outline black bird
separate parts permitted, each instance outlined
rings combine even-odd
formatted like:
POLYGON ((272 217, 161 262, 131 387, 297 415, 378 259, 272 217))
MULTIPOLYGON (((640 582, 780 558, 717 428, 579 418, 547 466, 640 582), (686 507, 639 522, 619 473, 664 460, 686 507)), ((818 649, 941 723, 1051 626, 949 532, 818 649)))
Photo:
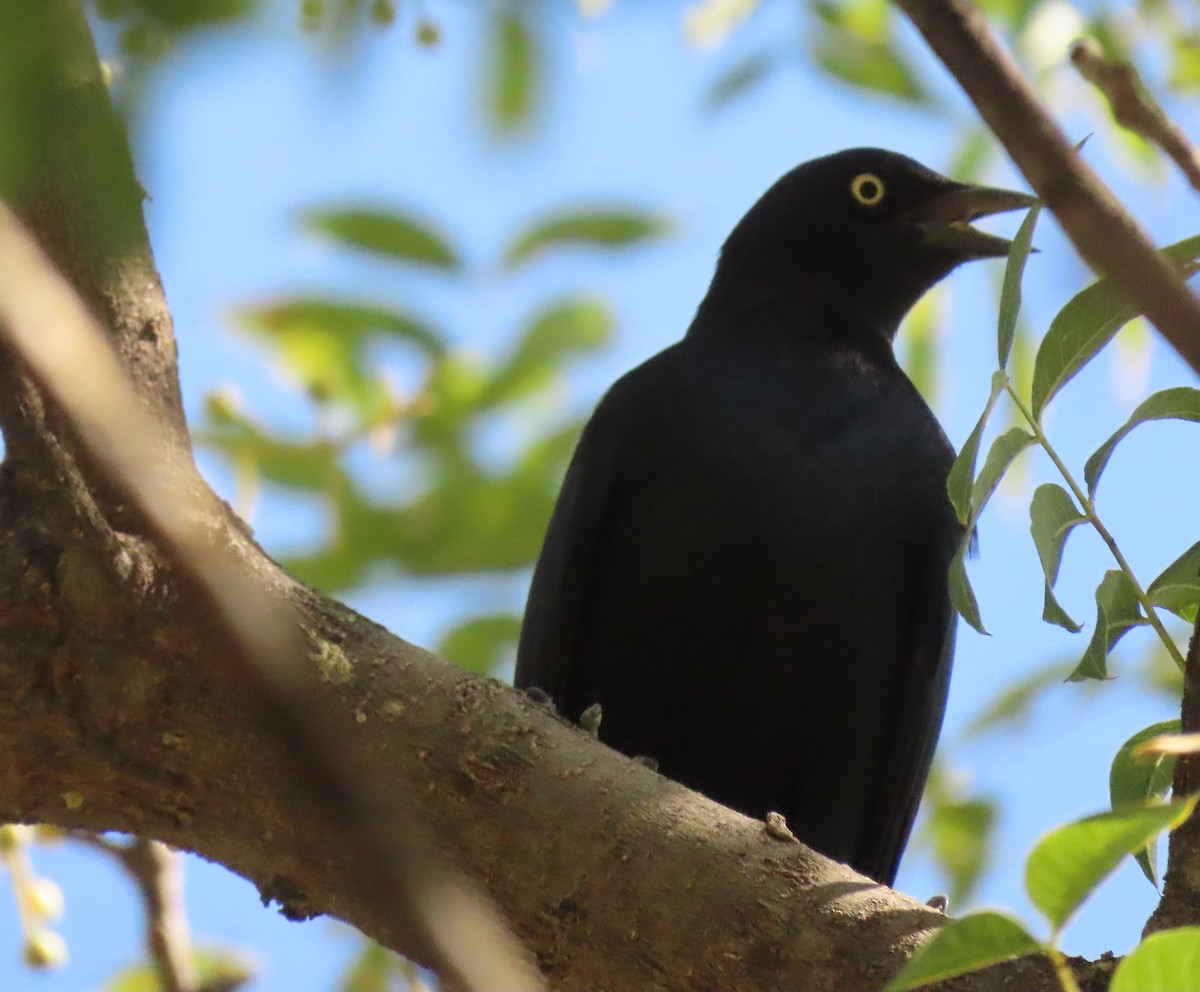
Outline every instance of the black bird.
POLYGON ((597 701, 602 706, 601 740, 628 754, 654 757, 664 774, 754 818, 780 811, 799 840, 881 882, 891 884, 911 828, 942 722, 955 637, 946 570, 962 534, 945 490, 954 452, 931 412, 893 357, 892 343, 900 320, 923 293, 965 260, 1006 255, 1010 242, 968 226, 977 217, 1033 204, 1026 194, 956 183, 895 152, 857 148, 810 161, 785 174, 751 209, 724 243, 713 281, 685 337, 616 382, 583 432, 565 479, 535 572, 519 646, 515 684, 545 690, 570 720, 597 701))

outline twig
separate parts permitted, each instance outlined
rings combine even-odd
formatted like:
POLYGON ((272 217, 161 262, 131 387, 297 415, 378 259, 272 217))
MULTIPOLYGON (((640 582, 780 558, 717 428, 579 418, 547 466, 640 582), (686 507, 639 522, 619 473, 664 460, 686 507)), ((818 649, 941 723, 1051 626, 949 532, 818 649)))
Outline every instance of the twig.
POLYGON ((1095 269, 1113 279, 1195 372, 1200 373, 1200 303, 1170 264, 1158 255, 1149 239, 1081 158, 1043 106, 989 26, 983 14, 967 0, 893 0, 911 20, 945 66, 951 72, 1035 191, 1048 205, 1082 257, 1095 269))
POLYGON ((1084 38, 1078 41, 1071 47, 1071 61, 1080 74, 1101 92, 1107 100, 1117 123, 1159 146, 1177 165, 1194 189, 1200 192, 1200 150, 1190 142, 1181 128, 1169 119, 1162 108, 1141 82, 1137 69, 1129 62, 1108 60, 1096 40, 1084 38))
POLYGON ((57 402, 78 444, 107 484, 124 493, 139 516, 139 530, 148 535, 176 570, 180 606, 213 632, 221 648, 207 659, 232 692, 245 699, 291 769, 299 818, 314 817, 324 826, 325 843, 340 843, 354 852, 347 883, 382 914, 403 922, 422 961, 466 990, 538 990, 541 981, 492 909, 439 857, 400 799, 363 771, 370 764, 357 750, 353 722, 321 682, 318 667, 328 673, 338 646, 303 638, 294 617, 245 565, 240 537, 217 499, 200 478, 187 453, 142 407, 95 321, 8 208, 0 205, 0 330, 4 342, 40 388, 57 402))
POLYGON ((195 966, 182 892, 182 869, 180 856, 163 843, 136 837, 124 845, 93 834, 76 833, 75 838, 113 857, 133 879, 142 898, 145 912, 147 949, 164 992, 199 992, 202 986, 195 966))

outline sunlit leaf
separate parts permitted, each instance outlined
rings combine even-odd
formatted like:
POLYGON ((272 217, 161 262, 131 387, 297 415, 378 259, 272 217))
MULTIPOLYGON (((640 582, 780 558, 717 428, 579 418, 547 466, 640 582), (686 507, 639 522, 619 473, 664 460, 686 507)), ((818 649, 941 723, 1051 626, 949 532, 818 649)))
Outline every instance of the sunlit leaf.
POLYGON ((1011 244, 1000 296, 998 320, 998 365, 1002 369, 1007 366, 1021 306, 1021 285, 1026 263, 1032 246, 1032 237, 1042 206, 1039 200, 1026 214, 1011 244))
POLYGON ((690 43, 703 48, 713 48, 723 43, 731 31, 754 12, 762 0, 697 0, 684 12, 684 33, 690 43))
POLYGON ((809 32, 810 50, 815 61, 831 75, 854 86, 917 103, 928 103, 932 100, 896 38, 897 15, 887 0, 819 0, 812 6, 819 19, 809 32))
POLYGON ((481 405, 488 406, 507 401, 545 384, 558 374, 568 359, 598 349, 611 339, 614 321, 611 309, 601 297, 576 297, 552 305, 538 314, 523 334, 517 346, 488 384, 480 399, 481 405))
POLYGON ((1165 930, 1151 934, 1119 962, 1107 992, 1200 992, 1200 927, 1191 926, 1165 930))
POLYGON ((1154 604, 1168 610, 1190 624, 1195 624, 1197 617, 1197 610, 1200 605, 1200 542, 1196 542, 1151 582, 1146 594, 1154 604))
POLYGON ((1055 829, 1040 840, 1030 855, 1026 865, 1026 889, 1031 900, 1046 916, 1057 933, 1097 885, 1117 867, 1123 857, 1145 848, 1149 840, 1185 821, 1195 807, 1196 796, 1181 801, 1127 808, 1097 815, 1055 829))
POLYGON ((1175 419, 1200 423, 1200 389, 1184 386, 1166 389, 1155 393, 1139 404, 1125 424, 1110 437, 1090 456, 1085 465, 1085 477, 1090 495, 1094 496, 1099 479, 1117 444, 1139 424, 1152 420, 1175 419))
POLYGON ((1097 620, 1089 645, 1069 678, 1073 681, 1108 678, 1106 657, 1129 629, 1149 623, 1141 611, 1135 590, 1126 574, 1118 570, 1109 570, 1096 590, 1097 620))
POLYGON ((986 911, 968 915, 948 922, 918 951, 895 978, 885 986, 884 992, 906 992, 995 964, 1040 951, 1042 945, 1026 931, 1020 921, 996 912, 986 911))
POLYGON ((566 246, 582 246, 611 250, 628 248, 662 237, 671 231, 673 224, 663 216, 629 208, 612 207, 596 210, 561 212, 540 219, 516 236, 503 252, 503 264, 508 268, 514 268, 545 252, 566 246))
POLYGON ((392 260, 422 264, 449 271, 458 269, 460 264, 457 254, 441 234, 414 218, 386 210, 385 209, 352 208, 311 210, 301 215, 300 222, 307 230, 329 237, 346 246, 376 254, 392 260))
POLYGON ((1031 532, 1043 568, 1045 580, 1043 620, 1077 633, 1081 628, 1062 608, 1053 594, 1053 588, 1057 578, 1066 539, 1075 527, 1087 521, 1087 517, 1078 509, 1069 493, 1056 483, 1045 483, 1035 490, 1030 506, 1031 532))
POLYGON ((909 378, 930 406, 936 406, 938 389, 939 353, 939 327, 943 312, 944 292, 936 288, 924 295, 912 309, 904 322, 903 333, 904 347, 902 364, 909 378))
POLYGON ((397 957, 395 953, 373 941, 367 941, 341 977, 337 992, 391 992, 395 987, 393 980, 397 973, 397 957))
MULTIPOLYGON (((1176 757, 1165 755, 1141 758, 1135 753, 1139 745, 1160 735, 1178 732, 1180 721, 1176 719, 1155 724, 1142 730, 1125 741, 1114 756, 1110 769, 1110 802, 1114 809, 1147 802, 1163 800, 1172 787, 1176 757)), ((1135 858, 1151 884, 1157 885, 1157 835, 1142 849, 1135 852, 1135 858)))
POLYGON ((297 379, 314 400, 354 407, 365 421, 385 413, 390 399, 367 348, 373 341, 394 338, 413 343, 432 357, 444 353, 444 344, 432 328, 404 314, 383 307, 316 297, 301 297, 239 311, 235 316, 239 323, 269 347, 293 377, 297 379))
MULTIPOLYGON (((1086 288, 1069 301, 1053 320, 1040 346, 1036 357, 1032 393, 1032 413, 1039 418, 1050 399, 1106 345, 1123 325, 1139 314, 1139 310, 1110 279, 1103 279, 1086 288)), ((1200 256, 1200 236, 1194 236, 1162 249, 1164 256, 1188 273, 1192 262, 1200 256)))

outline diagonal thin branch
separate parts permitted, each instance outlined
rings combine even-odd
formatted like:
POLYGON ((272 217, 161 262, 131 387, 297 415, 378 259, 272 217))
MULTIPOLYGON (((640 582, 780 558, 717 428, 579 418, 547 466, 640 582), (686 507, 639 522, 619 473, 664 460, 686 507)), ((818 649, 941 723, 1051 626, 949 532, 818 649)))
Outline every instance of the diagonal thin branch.
POLYGON ((140 404, 94 319, 8 208, 0 205, 0 333, 6 346, 36 384, 58 404, 85 453, 116 491, 124 492, 141 517, 142 528, 176 569, 181 598, 197 621, 212 628, 222 645, 209 659, 219 677, 244 698, 290 760, 299 812, 325 824, 324 834, 357 851, 349 884, 383 912, 404 918, 424 962, 468 990, 536 990, 541 982, 494 912, 439 858, 403 803, 362 771, 366 764, 355 743, 353 724, 331 709, 318 676, 319 663, 291 613, 266 591, 240 553, 242 541, 217 499, 199 477, 188 455, 140 404))
POLYGON ((1079 156, 1028 83, 979 10, 968 0, 894 0, 918 29, 936 55, 950 71, 1028 181, 1052 211, 1084 260, 1099 272, 1112 278, 1158 329, 1185 362, 1200 375, 1200 302, 1170 265, 1158 255, 1146 234, 1079 156))
POLYGON ((1098 43, 1091 39, 1082 39, 1072 46, 1070 53, 1072 63, 1080 74, 1105 96, 1117 123, 1157 145, 1173 160, 1195 190, 1200 193, 1200 149, 1190 142, 1183 130, 1168 117, 1162 107, 1145 88, 1135 67, 1130 62, 1109 60, 1104 54, 1098 43))

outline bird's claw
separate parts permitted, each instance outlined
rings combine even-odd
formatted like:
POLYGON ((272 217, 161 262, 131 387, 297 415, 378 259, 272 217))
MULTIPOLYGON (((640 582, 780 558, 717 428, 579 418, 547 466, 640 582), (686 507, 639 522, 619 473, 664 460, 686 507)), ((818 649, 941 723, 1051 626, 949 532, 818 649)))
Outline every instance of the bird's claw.
POLYGON ((584 709, 579 718, 578 725, 594 739, 598 739, 602 716, 602 708, 600 702, 595 702, 584 709))
POLYGON ((797 844, 798 840, 787 824, 785 817, 780 813, 772 811, 765 814, 764 827, 766 834, 774 839, 797 844))

